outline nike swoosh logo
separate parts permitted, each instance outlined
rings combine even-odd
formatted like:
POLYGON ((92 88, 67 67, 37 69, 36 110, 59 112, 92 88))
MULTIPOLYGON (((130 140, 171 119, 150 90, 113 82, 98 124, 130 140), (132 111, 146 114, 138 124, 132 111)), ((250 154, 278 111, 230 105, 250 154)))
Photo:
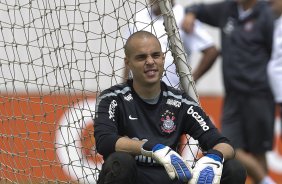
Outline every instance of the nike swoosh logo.
POLYGON ((170 147, 165 155, 166 157, 172 149, 170 147))
POLYGON ((212 162, 207 162, 202 164, 209 164, 217 166, 218 169, 220 166, 220 164, 212 162))
POLYGON ((129 119, 132 120, 137 120, 138 118, 133 117, 130 115, 129 114, 129 119))

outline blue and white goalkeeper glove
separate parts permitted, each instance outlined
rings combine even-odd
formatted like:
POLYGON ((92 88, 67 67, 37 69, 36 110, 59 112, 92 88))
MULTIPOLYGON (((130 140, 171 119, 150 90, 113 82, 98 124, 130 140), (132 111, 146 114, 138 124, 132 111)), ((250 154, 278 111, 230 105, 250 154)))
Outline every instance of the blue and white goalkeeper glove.
POLYGON ((158 144, 150 148, 150 146, 146 146, 145 142, 141 151, 142 155, 150 157, 152 157, 155 161, 164 166, 165 169, 169 176, 172 180, 176 178, 176 177, 180 180, 184 182, 186 182, 190 180, 192 176, 192 170, 186 161, 176 152, 169 147, 161 144, 158 144))
POLYGON ((193 169, 193 178, 187 183, 190 184, 220 184, 221 174, 222 176, 223 162, 223 157, 222 153, 216 150, 210 150, 201 158, 197 161, 195 166, 193 169))

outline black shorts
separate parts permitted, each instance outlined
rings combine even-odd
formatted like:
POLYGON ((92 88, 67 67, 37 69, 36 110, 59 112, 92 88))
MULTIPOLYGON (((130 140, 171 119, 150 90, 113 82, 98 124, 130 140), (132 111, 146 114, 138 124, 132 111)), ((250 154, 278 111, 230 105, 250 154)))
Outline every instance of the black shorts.
POLYGON ((228 93, 225 98, 224 103, 223 109, 222 124, 222 132, 225 136, 231 140, 232 145, 236 148, 241 148, 252 153, 264 153, 269 150, 272 150, 273 146, 274 132, 275 104, 272 96, 266 96, 244 95, 237 93, 228 93))

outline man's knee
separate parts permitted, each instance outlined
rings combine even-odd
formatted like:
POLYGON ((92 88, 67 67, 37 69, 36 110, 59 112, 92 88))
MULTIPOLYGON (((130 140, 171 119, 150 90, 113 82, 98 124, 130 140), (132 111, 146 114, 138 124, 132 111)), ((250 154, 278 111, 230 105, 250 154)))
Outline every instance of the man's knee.
POLYGON ((221 180, 221 184, 245 184, 245 183, 247 176, 246 170, 242 164, 237 160, 233 159, 224 162, 222 176, 221 180))
POLYGON ((124 152, 114 152, 108 157, 102 167, 97 184, 111 183, 120 184, 129 183, 127 184, 132 184, 136 183, 137 173, 137 168, 136 163, 132 155, 129 154, 124 152))

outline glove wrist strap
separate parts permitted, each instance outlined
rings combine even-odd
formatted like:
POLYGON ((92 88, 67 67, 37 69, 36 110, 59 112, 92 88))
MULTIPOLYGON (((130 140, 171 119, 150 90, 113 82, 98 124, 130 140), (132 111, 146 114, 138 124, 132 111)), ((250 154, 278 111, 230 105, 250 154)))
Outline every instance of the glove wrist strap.
POLYGON ((218 156, 220 160, 221 163, 225 162, 224 161, 223 155, 220 151, 213 149, 211 149, 207 151, 204 155, 212 154, 218 156))

